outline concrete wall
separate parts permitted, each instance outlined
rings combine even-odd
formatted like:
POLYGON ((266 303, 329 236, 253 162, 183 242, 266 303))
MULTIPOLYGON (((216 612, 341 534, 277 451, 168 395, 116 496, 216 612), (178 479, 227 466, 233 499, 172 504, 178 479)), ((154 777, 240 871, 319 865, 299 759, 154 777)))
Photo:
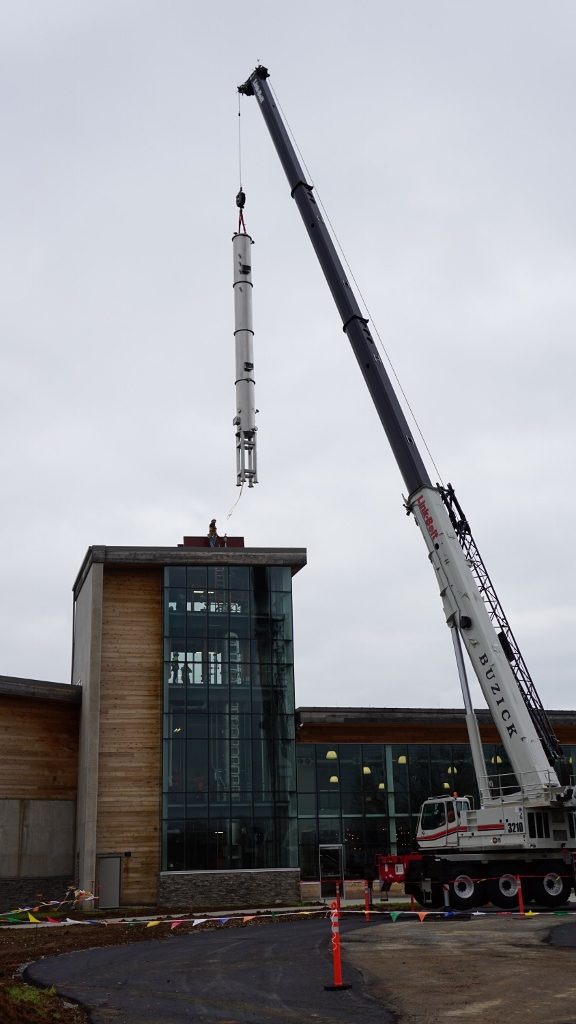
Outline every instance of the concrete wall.
POLYGON ((160 906, 182 910, 244 908, 261 907, 277 904, 297 907, 300 903, 300 869, 256 869, 243 871, 164 872, 160 876, 160 906))
POLYGON ((73 873, 75 806, 75 801, 6 799, 0 801, 0 878, 30 876, 59 876, 73 873))
POLYGON ((51 800, 2 799, 0 803, 0 911, 5 912, 23 905, 33 905, 42 898, 46 900, 63 899, 67 883, 73 878, 74 865, 75 801, 51 800))
POLYGON ((76 879, 81 888, 91 891, 95 888, 96 872, 96 841, 99 747, 102 621, 103 569, 102 564, 94 564, 91 568, 76 599, 74 624, 72 680, 73 684, 82 686, 82 703, 80 723, 77 822, 76 838, 78 857, 76 879))

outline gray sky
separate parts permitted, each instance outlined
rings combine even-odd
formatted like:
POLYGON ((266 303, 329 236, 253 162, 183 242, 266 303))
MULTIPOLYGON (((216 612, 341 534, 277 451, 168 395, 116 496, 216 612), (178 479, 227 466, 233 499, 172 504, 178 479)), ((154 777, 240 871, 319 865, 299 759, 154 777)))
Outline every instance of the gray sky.
POLYGON ((451 644, 423 542, 402 509, 402 481, 345 337, 255 101, 242 101, 242 157, 247 226, 256 241, 253 254, 256 392, 259 416, 259 486, 244 493, 229 522, 235 487, 232 252, 238 182, 237 84, 263 61, 444 479, 453 482, 545 705, 574 708, 572 633, 575 623, 573 518, 576 505, 574 384, 576 303, 575 8, 571 2, 413 2, 200 4, 192 0, 4 1, 0 50, 3 157, 0 167, 3 245, 1 250, 3 557, 0 578, 1 673, 69 681, 73 580, 89 544, 169 545, 206 530, 210 519, 251 546, 306 546, 310 562, 294 585, 297 702, 304 705, 461 705, 451 644))

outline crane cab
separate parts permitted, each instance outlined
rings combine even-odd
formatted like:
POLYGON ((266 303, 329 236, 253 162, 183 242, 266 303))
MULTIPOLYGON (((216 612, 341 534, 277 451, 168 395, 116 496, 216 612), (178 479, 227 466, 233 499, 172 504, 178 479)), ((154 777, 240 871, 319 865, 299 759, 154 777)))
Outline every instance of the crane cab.
POLYGON ((459 833, 466 830, 466 822, 467 814, 471 809, 471 798, 465 797, 449 796, 451 797, 434 797, 427 799, 421 807, 416 838, 418 845, 421 850, 438 848, 459 845, 459 833))

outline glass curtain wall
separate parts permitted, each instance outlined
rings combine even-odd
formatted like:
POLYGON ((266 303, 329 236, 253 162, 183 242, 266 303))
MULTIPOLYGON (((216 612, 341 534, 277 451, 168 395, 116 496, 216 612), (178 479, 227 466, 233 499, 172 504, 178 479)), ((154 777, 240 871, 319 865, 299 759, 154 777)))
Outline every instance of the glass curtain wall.
POLYGON ((243 566, 166 567, 165 571, 164 634, 163 870, 241 869, 297 866, 297 837, 291 572, 289 567, 243 566))
MULTIPOLYGON (((407 853, 415 848, 415 836, 420 805, 430 795, 456 791, 462 795, 472 795, 477 804, 477 792, 470 753, 467 745, 297 744, 300 864, 303 879, 318 879, 318 846, 325 843, 343 843, 345 850, 345 872, 347 877, 369 878, 373 876, 376 854, 386 852, 407 853)), ((500 748, 486 747, 487 766, 493 770, 492 758, 501 757, 500 748)))

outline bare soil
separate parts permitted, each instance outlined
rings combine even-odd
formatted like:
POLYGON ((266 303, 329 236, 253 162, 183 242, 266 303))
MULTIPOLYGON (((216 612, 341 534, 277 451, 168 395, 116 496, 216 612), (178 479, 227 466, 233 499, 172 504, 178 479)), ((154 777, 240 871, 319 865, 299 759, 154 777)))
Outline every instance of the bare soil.
POLYGON ((576 1024, 576 948, 556 948, 546 942, 552 930, 568 920, 547 915, 537 915, 523 919, 511 916, 487 915, 464 920, 407 920, 350 933, 343 946, 344 960, 362 972, 372 994, 397 1015, 402 1024, 538 1024, 576 1024))

